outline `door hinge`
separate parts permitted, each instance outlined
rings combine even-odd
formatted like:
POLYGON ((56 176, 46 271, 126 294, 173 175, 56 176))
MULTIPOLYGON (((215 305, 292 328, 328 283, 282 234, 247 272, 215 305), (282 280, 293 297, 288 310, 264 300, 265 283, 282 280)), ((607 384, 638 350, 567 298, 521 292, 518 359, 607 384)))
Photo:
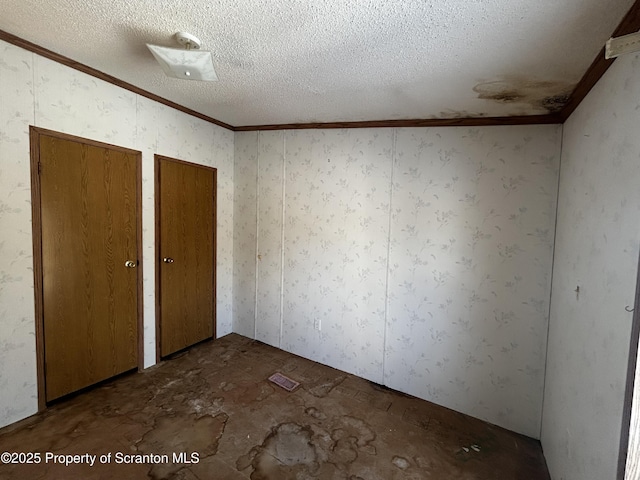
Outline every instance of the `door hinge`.
POLYGON ((39 176, 42 172, 42 166, 41 162, 38 162, 37 171, 39 176))

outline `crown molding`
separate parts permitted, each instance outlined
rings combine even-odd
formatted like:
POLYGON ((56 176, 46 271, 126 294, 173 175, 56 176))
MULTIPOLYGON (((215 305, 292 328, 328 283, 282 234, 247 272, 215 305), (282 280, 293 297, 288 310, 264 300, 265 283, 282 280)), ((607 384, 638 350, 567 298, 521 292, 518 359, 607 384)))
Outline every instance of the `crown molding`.
POLYGON ((0 30, 0 39, 17 46, 64 65, 137 94, 185 113, 232 131, 234 127, 218 120, 188 108, 155 94, 81 63, 16 36, 5 31, 0 30))

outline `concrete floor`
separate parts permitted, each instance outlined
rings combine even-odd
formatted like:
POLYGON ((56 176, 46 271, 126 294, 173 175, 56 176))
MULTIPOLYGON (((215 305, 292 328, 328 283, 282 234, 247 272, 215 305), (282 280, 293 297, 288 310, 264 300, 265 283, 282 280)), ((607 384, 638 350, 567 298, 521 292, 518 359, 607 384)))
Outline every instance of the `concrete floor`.
POLYGON ((124 376, 56 404, 41 414, 0 430, 0 452, 23 452, 24 456, 13 455, 16 461, 32 460, 32 465, 0 464, 0 479, 175 479, 188 480, 275 479, 316 479, 380 480, 403 479, 472 480, 549 479, 539 442, 428 402, 382 388, 367 381, 234 334, 217 340, 199 345, 185 353, 145 371, 124 376), (291 393, 266 380, 277 370, 302 384, 291 393))

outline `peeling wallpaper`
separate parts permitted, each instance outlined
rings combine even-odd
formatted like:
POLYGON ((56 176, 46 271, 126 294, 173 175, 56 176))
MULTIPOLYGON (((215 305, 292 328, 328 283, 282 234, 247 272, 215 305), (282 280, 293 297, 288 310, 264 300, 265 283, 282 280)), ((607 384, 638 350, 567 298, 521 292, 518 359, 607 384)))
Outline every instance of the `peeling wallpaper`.
POLYGON ((275 346, 534 437, 539 438, 561 130, 560 126, 466 128, 329 130, 236 133, 235 183, 235 251, 234 330, 275 346))
POLYGON ((557 233, 553 279, 547 373, 542 434, 542 444, 553 479, 576 480, 616 479, 616 473, 632 320, 632 314, 625 311, 625 306, 633 305, 640 240, 640 139, 637 128, 640 118, 640 55, 619 57, 566 123, 564 127, 557 233))
POLYGON ((0 41, 0 200, 0 427, 37 412, 35 335, 31 211, 30 167, 28 127, 33 125, 142 151, 144 336, 145 367, 155 363, 155 345, 154 200, 153 195, 154 177, 153 154, 156 153, 218 168, 217 308, 218 336, 230 333, 232 328, 233 216, 234 137, 232 132, 187 115, 9 44, 0 41))

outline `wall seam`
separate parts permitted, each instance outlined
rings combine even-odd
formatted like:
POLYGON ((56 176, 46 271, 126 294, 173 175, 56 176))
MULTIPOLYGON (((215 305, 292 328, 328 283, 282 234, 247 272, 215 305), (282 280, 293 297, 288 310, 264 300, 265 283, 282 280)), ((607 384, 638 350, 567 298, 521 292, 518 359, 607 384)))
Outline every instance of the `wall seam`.
POLYGON ((253 338, 257 340, 258 306, 258 292, 259 270, 259 190, 260 152, 260 142, 261 132, 258 132, 256 144, 256 187, 255 191, 256 199, 256 232, 255 259, 254 292, 254 333, 253 338))
POLYGON ((285 235, 285 226, 286 204, 285 200, 286 188, 286 131, 282 131, 282 136, 282 184, 282 197, 281 201, 282 205, 281 238, 281 246, 280 250, 281 256, 281 267, 280 290, 280 315, 279 338, 278 348, 282 349, 283 328, 284 318, 284 273, 285 251, 284 247, 285 235))
POLYGON ((388 228, 387 237, 386 271, 385 286, 385 300, 384 319, 383 342, 382 369, 382 383, 386 385, 386 374, 385 370, 386 366, 387 334, 388 319, 389 299, 390 255, 391 234, 392 220, 392 208, 394 177, 394 168, 396 157, 397 135, 397 129, 393 129, 392 140, 391 162, 390 175, 389 202, 388 228))
POLYGON ((564 125, 561 124, 558 170, 558 176, 556 197, 554 231, 553 246, 551 262, 551 275, 549 287, 549 303, 547 319, 547 331, 544 356, 542 398, 540 410, 540 418, 539 439, 542 440, 542 434, 544 414, 545 395, 546 391, 548 363, 549 344, 551 325, 551 313, 553 294, 553 283, 555 268, 555 259, 558 230, 558 217, 560 201, 560 190, 563 152, 564 134, 564 125))
POLYGON ((38 102, 37 98, 36 77, 36 72, 37 66, 36 64, 38 56, 35 53, 31 52, 32 62, 32 89, 33 111, 33 125, 37 127, 37 106, 38 102))

